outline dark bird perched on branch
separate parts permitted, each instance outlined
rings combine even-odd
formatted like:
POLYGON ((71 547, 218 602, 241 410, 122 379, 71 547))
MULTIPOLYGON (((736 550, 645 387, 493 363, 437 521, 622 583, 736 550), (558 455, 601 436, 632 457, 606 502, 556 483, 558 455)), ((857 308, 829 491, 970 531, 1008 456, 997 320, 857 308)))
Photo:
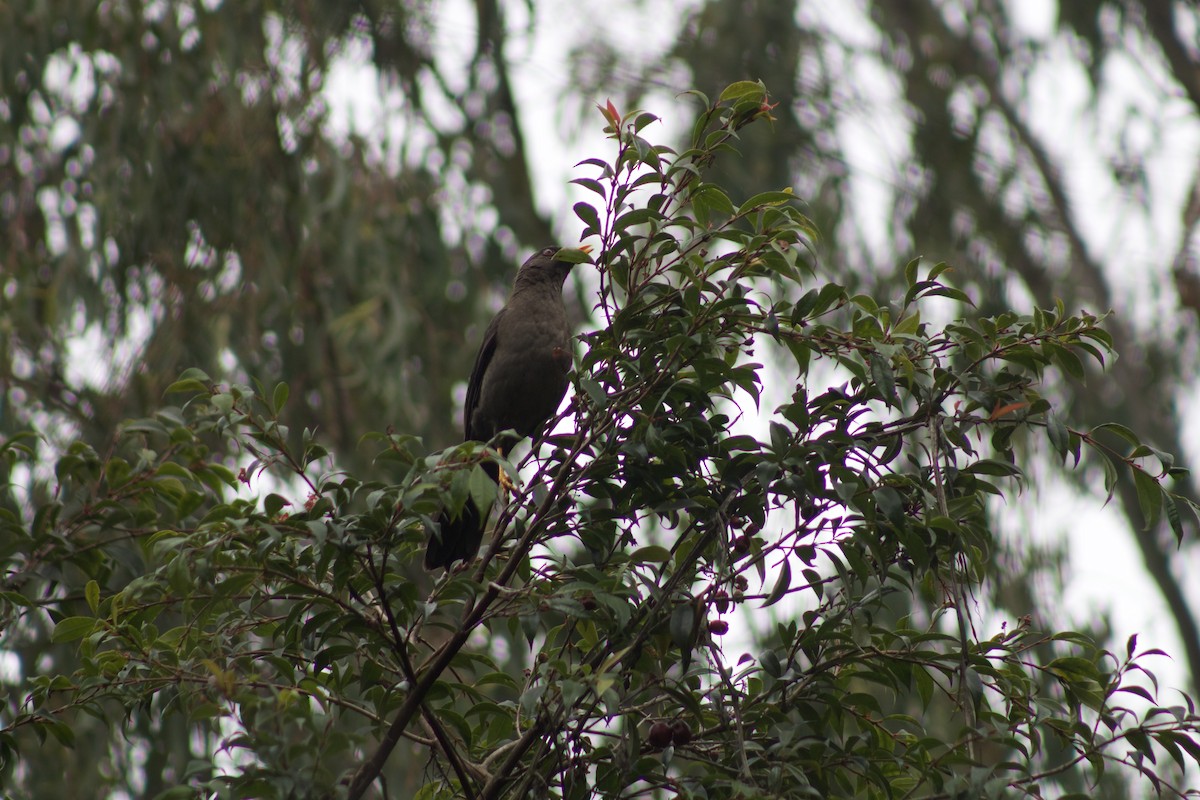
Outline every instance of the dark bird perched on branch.
MULTIPOLYGON (((570 331, 562 298, 563 284, 574 262, 559 259, 564 249, 550 246, 531 256, 519 269, 509 300, 487 327, 469 381, 464 412, 465 439, 487 442, 506 430, 512 430, 521 438, 535 436, 556 411, 566 391, 572 360, 570 331)), ((426 569, 449 568, 455 561, 472 559, 479 549, 487 513, 468 498, 457 518, 444 511, 439 519, 438 529, 429 534, 424 564, 426 569)), ((493 481, 499 481, 499 466, 489 459, 481 465, 493 481)), ((511 447, 515 440, 509 439, 500 449, 511 447)), ((579 248, 586 255, 590 247, 579 248)))

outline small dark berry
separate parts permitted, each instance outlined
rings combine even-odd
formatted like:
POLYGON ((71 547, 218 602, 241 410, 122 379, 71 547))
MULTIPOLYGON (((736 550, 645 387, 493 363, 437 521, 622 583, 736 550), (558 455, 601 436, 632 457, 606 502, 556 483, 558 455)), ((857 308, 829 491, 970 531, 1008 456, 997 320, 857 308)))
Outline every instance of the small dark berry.
POLYGON ((651 726, 648 737, 648 741, 651 746, 657 749, 661 749, 666 747, 672 743, 673 734, 671 726, 664 721, 658 721, 651 726))
POLYGON ((683 719, 677 719, 671 724, 672 742, 677 748, 688 744, 692 739, 692 731, 689 725, 683 719))
POLYGON ((734 538, 731 544, 731 548, 734 555, 738 557, 744 556, 750 552, 751 546, 749 537, 743 535, 734 538))
POLYGON ((734 585, 736 589, 745 592, 748 588, 748 580, 744 575, 739 575, 734 577, 734 585))
POLYGON ((727 613, 729 608, 728 593, 722 589, 714 591, 715 605, 718 613, 722 614, 727 613))
POLYGON ((708 629, 711 634, 719 636, 726 634, 730 628, 726 621, 719 619, 708 620, 708 629))

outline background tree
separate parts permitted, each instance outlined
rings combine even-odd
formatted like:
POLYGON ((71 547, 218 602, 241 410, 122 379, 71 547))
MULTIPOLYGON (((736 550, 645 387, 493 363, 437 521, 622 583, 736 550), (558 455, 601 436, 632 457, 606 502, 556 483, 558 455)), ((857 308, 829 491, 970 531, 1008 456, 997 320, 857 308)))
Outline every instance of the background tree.
MULTIPOLYGON (((342 465, 362 470, 369 452, 353 446, 362 431, 387 426, 421 433, 432 448, 452 441, 455 411, 445 400, 465 371, 494 286, 505 285, 519 256, 554 239, 544 213, 551 190, 533 185, 527 146, 546 142, 549 96, 569 112, 611 95, 623 109, 653 97, 656 110, 689 85, 715 92, 733 76, 763 77, 781 102, 773 128, 746 128, 739 160, 716 162, 711 178, 734 198, 793 184, 826 238, 820 246, 824 268, 893 298, 907 289, 896 266, 919 252, 955 264, 954 280, 983 303, 1119 310, 1106 324, 1124 357, 1085 384, 1054 380, 1055 399, 1089 425, 1115 417, 1165 452, 1183 453, 1194 342, 1195 178, 1179 165, 1195 164, 1195 9, 1190 4, 1128 0, 1070 5, 1033 23, 1004 3, 867 3, 863 9, 713 1, 682 17, 675 37, 659 4, 642 5, 652 24, 623 27, 613 46, 596 35, 606 20, 593 20, 586 36, 550 34, 554 56, 539 63, 540 92, 521 94, 519 80, 547 30, 521 22, 527 5, 475 2, 473 20, 447 17, 422 4, 259 5, 55 3, 52 13, 0 8, 0 302, 3 306, 0 427, 7 438, 34 425, 41 433, 39 467, 17 467, 1 503, 18 516, 55 495, 56 482, 45 467, 78 439, 105 455, 120 420, 151 413, 179 371, 195 365, 221 381, 290 383, 292 399, 282 413, 298 449, 304 428, 316 429, 342 465), (371 66, 391 125, 367 131, 338 122, 337 91, 347 63, 371 66), (581 90, 547 91, 565 54, 581 90), (863 137, 864 120, 882 120, 877 138, 863 137), (890 158, 863 161, 873 143, 890 158), (1082 124, 1067 114, 1071 87, 1082 124)), ((129 760, 146 759, 147 795, 171 758, 184 771, 186 729, 140 715, 134 749, 79 720, 73 769, 123 782, 129 760)), ((1180 553, 1161 524, 1142 531, 1136 484, 1117 472, 1127 523, 1176 621, 1192 673, 1200 651, 1179 571, 1191 551, 1191 528, 1180 553)), ((1025 573, 1042 563, 1026 542, 1002 536, 990 564, 998 573, 989 601, 1013 617, 1057 607, 1025 573)), ((45 619, 4 642, 25 677, 38 666, 71 672, 75 648, 51 643, 45 619)), ((1095 499, 1105 471, 1096 465, 1067 475, 1095 499)), ((45 767, 29 774, 57 779, 64 761, 48 748, 45 767)), ((1057 473, 1050 459, 1032 473, 1049 483, 1057 473)))

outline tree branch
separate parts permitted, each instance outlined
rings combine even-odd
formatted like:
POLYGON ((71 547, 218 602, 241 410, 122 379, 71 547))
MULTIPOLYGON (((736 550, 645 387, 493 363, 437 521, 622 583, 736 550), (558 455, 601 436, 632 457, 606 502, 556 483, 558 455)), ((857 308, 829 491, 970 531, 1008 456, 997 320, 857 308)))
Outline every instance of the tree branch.
POLYGON ((1176 5, 1172 0, 1144 0, 1141 4, 1145 19, 1147 29, 1159 45, 1175 79, 1185 92, 1194 107, 1200 114, 1200 66, 1193 61, 1187 47, 1182 43, 1175 21, 1174 9, 1176 5))

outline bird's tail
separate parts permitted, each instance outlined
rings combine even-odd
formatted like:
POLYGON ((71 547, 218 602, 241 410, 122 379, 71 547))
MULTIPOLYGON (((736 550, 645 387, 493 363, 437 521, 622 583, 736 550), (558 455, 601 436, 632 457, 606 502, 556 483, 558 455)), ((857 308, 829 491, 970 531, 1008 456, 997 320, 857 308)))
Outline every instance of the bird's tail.
MULTIPOLYGON (((443 511, 438 520, 438 530, 429 532, 424 564, 426 571, 441 568, 449 569, 455 561, 470 561, 477 553, 481 543, 486 515, 482 513, 472 498, 468 498, 458 517, 451 517, 447 511, 443 511)), ((499 467, 495 462, 488 461, 482 467, 493 481, 498 481, 499 467)))

